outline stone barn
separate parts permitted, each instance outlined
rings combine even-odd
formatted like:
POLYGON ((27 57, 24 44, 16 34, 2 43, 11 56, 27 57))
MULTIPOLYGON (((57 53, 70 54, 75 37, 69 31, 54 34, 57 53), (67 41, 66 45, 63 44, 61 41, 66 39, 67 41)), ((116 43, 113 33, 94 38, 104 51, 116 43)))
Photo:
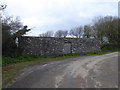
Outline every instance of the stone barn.
POLYGON ((92 52, 96 52, 100 51, 100 44, 98 40, 94 39, 90 39, 76 38, 65 38, 49 37, 29 37, 25 36, 20 39, 22 40, 19 40, 19 45, 21 45, 23 50, 22 53, 23 54, 30 54, 40 56, 45 56, 59 54, 77 53, 83 53, 92 52))

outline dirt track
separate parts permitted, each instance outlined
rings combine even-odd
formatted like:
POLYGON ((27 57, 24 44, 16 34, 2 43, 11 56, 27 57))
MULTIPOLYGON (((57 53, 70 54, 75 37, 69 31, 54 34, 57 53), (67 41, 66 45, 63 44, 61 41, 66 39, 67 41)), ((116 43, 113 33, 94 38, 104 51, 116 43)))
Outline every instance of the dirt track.
POLYGON ((118 52, 113 52, 115 53, 104 54, 106 55, 92 56, 83 57, 73 58, 61 61, 57 61, 55 62, 42 65, 36 65, 30 68, 27 68, 22 70, 22 74, 19 76, 15 82, 8 86, 8 88, 118 88, 118 52))

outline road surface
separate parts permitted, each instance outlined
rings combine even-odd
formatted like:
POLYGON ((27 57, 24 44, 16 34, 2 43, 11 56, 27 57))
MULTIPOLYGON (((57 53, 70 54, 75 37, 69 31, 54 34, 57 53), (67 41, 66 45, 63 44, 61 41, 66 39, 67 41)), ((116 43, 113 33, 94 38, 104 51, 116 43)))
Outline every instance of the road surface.
POLYGON ((40 64, 35 65, 30 68, 26 68, 21 71, 22 72, 20 76, 18 76, 16 80, 11 84, 6 88, 118 88, 118 52, 113 52, 115 53, 104 54, 106 55, 90 56, 86 56, 74 58, 69 59, 45 64, 43 65, 38 65, 40 64))

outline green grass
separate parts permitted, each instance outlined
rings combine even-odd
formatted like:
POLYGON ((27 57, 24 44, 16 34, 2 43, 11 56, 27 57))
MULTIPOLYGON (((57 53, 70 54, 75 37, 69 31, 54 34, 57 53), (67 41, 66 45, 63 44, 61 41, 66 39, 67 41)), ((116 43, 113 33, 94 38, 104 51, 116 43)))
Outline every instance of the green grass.
MULTIPOLYGON (((44 60, 52 61, 47 59, 51 59, 54 60, 52 59, 65 58, 70 57, 83 56, 96 55, 100 55, 104 53, 104 52, 99 52, 97 53, 76 53, 70 54, 72 53, 69 54, 59 55, 45 56, 41 56, 27 55, 22 56, 11 58, 12 57, 7 57, 3 56, 2 59, 2 65, 4 66, 8 66, 6 65, 12 64, 24 62, 33 61, 46 61, 44 60)), ((105 51, 105 54, 107 52, 109 51, 105 51)))
POLYGON ((31 67, 33 65, 41 63, 46 63, 55 61, 64 60, 70 58, 78 57, 83 56, 89 56, 96 55, 100 55, 111 52, 115 52, 113 51, 101 51, 103 52, 93 53, 85 53, 71 54, 57 55, 47 56, 43 57, 45 56, 39 57, 31 55, 26 55, 18 57, 13 58, 9 57, 3 57, 2 59, 3 69, 2 73, 3 71, 2 75, 3 73, 3 87, 9 83, 18 75, 19 75, 19 71, 24 68, 27 67, 31 67))

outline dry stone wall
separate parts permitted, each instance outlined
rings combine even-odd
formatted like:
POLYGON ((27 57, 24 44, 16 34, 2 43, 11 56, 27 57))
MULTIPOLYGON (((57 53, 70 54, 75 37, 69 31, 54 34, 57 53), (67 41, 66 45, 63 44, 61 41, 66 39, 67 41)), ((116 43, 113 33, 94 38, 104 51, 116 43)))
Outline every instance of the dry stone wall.
POLYGON ((46 38, 40 37, 22 37, 21 41, 20 39, 19 42, 20 46, 22 46, 23 52, 22 50, 22 54, 31 54, 39 56, 45 56, 57 54, 61 54, 74 53, 83 53, 92 52, 96 52, 100 51, 100 44, 98 40, 94 39, 90 39, 74 38, 63 38, 47 37, 46 38))

